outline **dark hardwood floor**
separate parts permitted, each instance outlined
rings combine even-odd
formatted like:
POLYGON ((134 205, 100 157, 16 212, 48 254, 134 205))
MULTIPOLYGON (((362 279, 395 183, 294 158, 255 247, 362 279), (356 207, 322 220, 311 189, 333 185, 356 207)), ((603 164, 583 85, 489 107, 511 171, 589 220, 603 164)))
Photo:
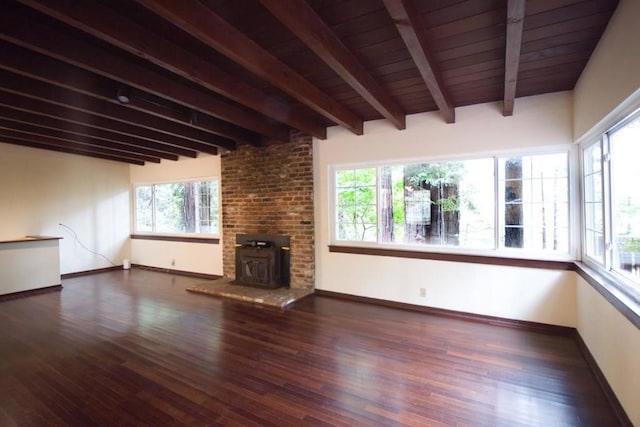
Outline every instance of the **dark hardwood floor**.
POLYGON ((112 425, 239 425, 272 426, 304 425, 517 426, 614 426, 618 423, 572 337, 549 335, 316 296, 306 298, 284 311, 189 293, 184 288, 203 280, 135 269, 67 279, 62 291, 0 302, 0 426, 25 425, 112 425))

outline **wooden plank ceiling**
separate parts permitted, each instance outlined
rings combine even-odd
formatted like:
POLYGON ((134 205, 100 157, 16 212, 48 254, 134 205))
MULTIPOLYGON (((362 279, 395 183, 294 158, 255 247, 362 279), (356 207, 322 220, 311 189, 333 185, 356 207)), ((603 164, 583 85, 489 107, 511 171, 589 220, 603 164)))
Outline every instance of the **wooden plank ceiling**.
POLYGON ((287 141, 292 128, 324 140, 327 126, 341 125, 355 134, 362 134, 364 120, 385 119, 398 129, 404 129, 406 114, 439 110, 443 121, 455 123, 455 107, 493 101, 503 101, 503 115, 517 114, 517 97, 572 89, 616 8, 618 0, 238 0, 1 0, 0 27, 0 142, 9 143, 138 164, 235 149, 239 144, 261 145, 269 141, 287 141))

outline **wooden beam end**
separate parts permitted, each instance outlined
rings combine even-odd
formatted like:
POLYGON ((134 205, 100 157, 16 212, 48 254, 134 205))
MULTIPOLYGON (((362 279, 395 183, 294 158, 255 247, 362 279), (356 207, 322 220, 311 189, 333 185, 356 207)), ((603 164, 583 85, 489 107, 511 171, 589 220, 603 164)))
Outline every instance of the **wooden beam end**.
POLYGON ((442 113, 446 123, 451 124, 455 123, 455 110, 454 108, 450 108, 446 110, 441 111, 443 112, 442 113))
POLYGON ((397 129, 400 130, 405 130, 406 128, 406 117, 407 116, 403 115, 399 117, 394 117, 394 120, 393 118, 392 122, 397 129))
POLYGON ((503 116, 508 117, 506 116, 511 116, 513 115, 514 107, 514 103, 513 99, 505 99, 503 106, 503 116))
POLYGON ((363 121, 360 121, 356 123, 355 122, 354 126, 350 127, 350 130, 355 134, 359 136, 360 136, 364 134, 364 129, 363 131, 364 125, 363 121))

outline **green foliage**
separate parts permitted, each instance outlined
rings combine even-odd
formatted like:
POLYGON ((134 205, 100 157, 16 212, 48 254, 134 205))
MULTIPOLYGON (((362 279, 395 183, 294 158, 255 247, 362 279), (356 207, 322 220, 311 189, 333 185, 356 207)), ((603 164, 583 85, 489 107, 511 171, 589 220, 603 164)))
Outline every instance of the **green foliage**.
POLYGON ((424 181, 432 185, 451 184, 458 184, 464 172, 464 164, 461 162, 446 162, 442 163, 418 164, 405 166, 405 179, 413 186, 417 188, 421 186, 424 181))
POLYGON ((392 181, 393 203, 392 209, 394 218, 394 224, 397 226, 404 226, 404 214, 405 210, 404 197, 404 187, 402 179, 392 181))
POLYGON ((443 193, 442 188, 445 185, 459 185, 461 179, 464 173, 464 162, 445 162, 441 163, 420 164, 410 165, 405 167, 405 181, 415 188, 420 188, 425 184, 429 184, 438 187, 440 197, 433 203, 440 207, 443 212, 452 212, 460 210, 460 200, 457 196, 442 197, 443 193))
POLYGON ((436 205, 440 206, 443 212, 452 212, 460 210, 459 200, 457 196, 450 196, 450 197, 438 199, 435 203, 436 205))
POLYGON ((376 186, 376 168, 365 168, 363 169, 358 169, 340 170, 336 172, 336 179, 337 187, 346 187, 369 186, 376 186))
POLYGON ((336 172, 337 194, 338 239, 349 240, 375 241, 376 237, 377 218, 376 205, 376 168, 367 168, 363 169, 341 170, 336 172))
POLYGON ((622 252, 633 253, 640 253, 640 238, 636 238, 632 237, 624 240, 622 244, 622 252))

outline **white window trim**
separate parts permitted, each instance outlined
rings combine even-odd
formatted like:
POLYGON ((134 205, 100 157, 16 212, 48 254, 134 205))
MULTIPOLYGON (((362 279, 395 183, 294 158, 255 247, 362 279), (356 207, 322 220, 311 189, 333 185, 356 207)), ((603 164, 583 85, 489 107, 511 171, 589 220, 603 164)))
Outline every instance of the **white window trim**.
MULTIPOLYGON (((349 163, 328 165, 327 176, 329 203, 329 232, 328 241, 331 246, 342 246, 364 248, 373 248, 433 253, 459 254, 518 259, 524 259, 575 262, 580 252, 580 239, 574 237, 579 235, 581 228, 579 201, 581 197, 579 189, 580 176, 579 159, 579 149, 574 145, 563 145, 549 146, 515 150, 504 150, 487 154, 479 154, 464 156, 444 156, 402 159, 395 159, 388 161, 349 163), (498 192, 497 162, 499 158, 511 156, 530 156, 560 153, 566 153, 568 165, 568 195, 569 245, 568 252, 539 251, 516 248, 512 249, 496 247, 491 249, 438 245, 412 245, 400 243, 366 242, 337 239, 337 225, 335 220, 337 216, 337 195, 335 177, 337 171, 353 169, 403 165, 410 164, 460 161, 493 158, 494 162, 494 217, 494 241, 498 242, 499 229, 498 192)), ((379 201, 379 185, 376 185, 376 201, 379 201)), ((378 235, 381 229, 378 223, 378 235)))
MULTIPOLYGON (((140 181, 132 184, 131 195, 131 215, 132 221, 131 226, 132 230, 132 234, 143 236, 158 236, 192 238, 221 238, 222 215, 221 196, 221 181, 219 176, 215 175, 213 176, 208 176, 188 178, 175 179, 151 181, 140 181), (209 181, 211 180, 217 181, 218 217, 218 233, 171 233, 147 231, 140 231, 136 230, 137 220, 137 211, 136 188, 140 186, 158 185, 176 183, 209 181)), ((155 223, 155 210, 153 213, 155 223)))
POLYGON ((579 148, 580 158, 579 166, 580 180, 580 199, 579 204, 581 215, 580 233, 578 234, 581 238, 580 252, 582 261, 586 265, 605 277, 610 279, 618 290, 635 301, 640 303, 640 290, 638 284, 612 268, 613 262, 610 247, 612 243, 612 201, 610 187, 610 160, 604 160, 610 148, 608 138, 610 133, 624 126, 633 120, 640 118, 640 89, 638 89, 626 100, 604 118, 591 130, 578 140, 576 144, 579 148), (586 213, 584 203, 584 150, 596 143, 600 143, 602 148, 602 186, 603 208, 604 240, 605 250, 604 263, 602 264, 585 253, 585 217, 586 213))

